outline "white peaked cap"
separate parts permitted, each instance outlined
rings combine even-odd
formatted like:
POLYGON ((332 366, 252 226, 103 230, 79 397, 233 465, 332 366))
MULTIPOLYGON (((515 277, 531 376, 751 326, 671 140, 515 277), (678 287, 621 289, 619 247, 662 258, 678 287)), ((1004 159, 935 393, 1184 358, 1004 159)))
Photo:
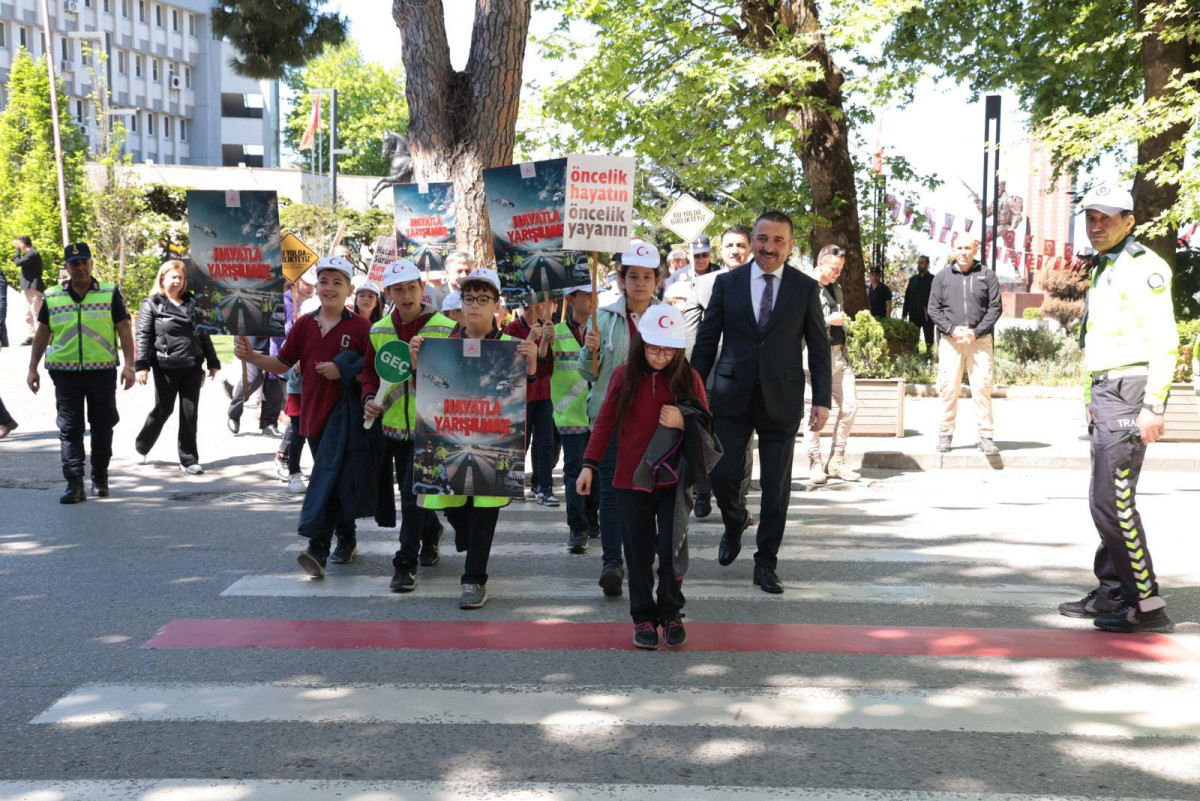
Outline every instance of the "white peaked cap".
POLYGON ((644 342, 661 347, 686 348, 686 338, 684 321, 681 312, 676 308, 668 304, 658 304, 650 307, 642 314, 638 326, 638 331, 644 342))

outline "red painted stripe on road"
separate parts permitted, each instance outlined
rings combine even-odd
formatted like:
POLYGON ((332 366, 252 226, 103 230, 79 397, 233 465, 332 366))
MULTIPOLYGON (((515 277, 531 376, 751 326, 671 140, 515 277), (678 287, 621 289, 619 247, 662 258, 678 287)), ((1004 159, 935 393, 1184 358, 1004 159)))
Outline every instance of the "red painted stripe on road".
MULTIPOLYGON (((830 625, 689 623, 686 651, 722 651, 1084 659, 1108 659, 1171 662, 1200 661, 1200 655, 1162 634, 1113 634, 1096 631, 830 625)), ((171 622, 142 647, 156 649, 270 648, 277 649, 554 650, 631 650, 631 623, 489 621, 345 621, 256 619, 184 620, 171 622)))

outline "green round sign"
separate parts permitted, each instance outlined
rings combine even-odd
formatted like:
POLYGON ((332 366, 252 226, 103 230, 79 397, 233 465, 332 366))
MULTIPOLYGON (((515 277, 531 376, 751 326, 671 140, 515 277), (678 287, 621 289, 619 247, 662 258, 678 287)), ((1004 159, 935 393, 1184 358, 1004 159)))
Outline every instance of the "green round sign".
POLYGON ((394 385, 408 380, 412 374, 412 361, 409 346, 404 341, 394 340, 386 343, 377 351, 375 362, 376 371, 381 379, 394 385))

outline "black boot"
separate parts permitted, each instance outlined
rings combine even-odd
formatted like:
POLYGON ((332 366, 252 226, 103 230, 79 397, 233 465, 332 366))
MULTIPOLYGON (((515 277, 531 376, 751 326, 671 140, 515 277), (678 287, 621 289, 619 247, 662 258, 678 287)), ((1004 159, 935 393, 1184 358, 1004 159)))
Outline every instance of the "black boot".
POLYGON ((94 475, 92 481, 92 494, 97 497, 104 498, 109 497, 108 479, 106 475, 94 475))
POLYGON ((84 488, 83 477, 71 477, 67 479, 67 487, 64 493, 61 495, 59 500, 60 504, 73 504, 86 501, 87 497, 84 488))

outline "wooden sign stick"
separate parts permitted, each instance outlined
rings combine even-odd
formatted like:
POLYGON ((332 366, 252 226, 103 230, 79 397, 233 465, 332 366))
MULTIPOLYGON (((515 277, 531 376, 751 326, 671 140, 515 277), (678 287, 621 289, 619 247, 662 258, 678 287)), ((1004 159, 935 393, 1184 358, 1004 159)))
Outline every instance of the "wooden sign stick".
MULTIPOLYGON (((592 330, 598 332, 597 312, 598 300, 598 253, 592 250, 590 263, 592 283, 592 301, 591 320, 592 330)), ((592 365, 594 374, 598 373, 598 350, 592 352, 592 365)))

